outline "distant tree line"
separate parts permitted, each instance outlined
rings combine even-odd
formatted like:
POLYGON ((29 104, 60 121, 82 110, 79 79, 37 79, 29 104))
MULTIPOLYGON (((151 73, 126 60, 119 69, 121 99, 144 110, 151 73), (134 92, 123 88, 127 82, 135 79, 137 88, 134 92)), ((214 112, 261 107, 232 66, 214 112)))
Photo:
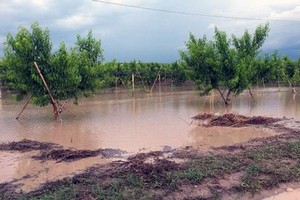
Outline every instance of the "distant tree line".
MULTIPOLYGON (((95 39, 91 30, 85 38, 77 34, 77 41, 70 49, 62 41, 57 51, 53 51, 49 30, 41 28, 38 23, 33 23, 29 29, 20 26, 16 35, 8 34, 3 46, 4 57, 0 59, 0 77, 1 83, 17 91, 17 98, 21 99, 26 95, 31 95, 31 102, 36 105, 45 106, 52 102, 38 71, 33 64, 36 62, 52 94, 56 101, 71 99, 76 103, 80 95, 88 96, 100 88, 121 85, 134 91, 135 86, 142 88, 147 92, 152 92, 153 87, 159 82, 168 84, 179 85, 188 80, 193 80, 204 95, 216 89, 220 94, 225 104, 229 104, 232 96, 238 95, 246 89, 251 91, 251 87, 256 84, 279 83, 284 81, 295 87, 300 81, 300 59, 294 60, 286 55, 280 57, 276 51, 271 55, 260 55, 260 49, 267 37, 269 30, 268 24, 258 26, 252 35, 246 30, 242 36, 238 37, 234 35, 228 37, 226 33, 216 28, 214 37, 210 40, 205 37, 197 38, 191 33, 189 39, 186 43, 186 51, 180 51, 181 60, 171 63, 140 62, 135 60, 128 62, 119 62, 115 60, 108 62, 104 62, 103 51, 100 40, 95 39)), ((54 113, 58 111, 54 104, 54 113)))

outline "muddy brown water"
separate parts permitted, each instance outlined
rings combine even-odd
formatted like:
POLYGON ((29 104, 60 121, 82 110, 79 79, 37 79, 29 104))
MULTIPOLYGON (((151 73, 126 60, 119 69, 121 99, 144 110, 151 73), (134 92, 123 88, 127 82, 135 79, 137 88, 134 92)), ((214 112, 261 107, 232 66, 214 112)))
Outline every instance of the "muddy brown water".
MULTIPOLYGON (((86 149, 112 148, 124 150, 130 154, 143 151, 158 150, 167 150, 180 147, 191 146, 197 148, 215 147, 243 142, 253 138, 271 136, 277 134, 270 130, 253 127, 229 128, 212 127, 208 128, 189 125, 193 116, 204 112, 223 113, 232 112, 245 115, 256 115, 293 118, 300 121, 300 99, 299 94, 293 95, 289 88, 277 88, 257 89, 253 91, 256 99, 255 103, 251 100, 250 95, 246 92, 234 99, 231 107, 225 108, 217 93, 207 97, 199 97, 197 91, 174 89, 170 88, 150 94, 142 92, 136 93, 133 99, 129 93, 123 92, 107 92, 87 98, 80 99, 78 106, 68 103, 67 110, 61 115, 62 121, 55 121, 53 117, 52 108, 49 106, 42 108, 29 105, 21 116, 19 120, 15 119, 26 101, 18 102, 14 101, 9 95, 3 95, 0 104, 0 142, 19 141, 23 139, 57 143, 67 148, 86 149)), ((0 182, 24 177, 30 184, 21 189, 29 190, 41 182, 60 178, 82 170, 96 163, 106 163, 107 159, 97 158, 85 159, 70 163, 55 164, 51 162, 41 163, 30 158, 32 153, 0 152, 0 165, 1 169, 0 182)))

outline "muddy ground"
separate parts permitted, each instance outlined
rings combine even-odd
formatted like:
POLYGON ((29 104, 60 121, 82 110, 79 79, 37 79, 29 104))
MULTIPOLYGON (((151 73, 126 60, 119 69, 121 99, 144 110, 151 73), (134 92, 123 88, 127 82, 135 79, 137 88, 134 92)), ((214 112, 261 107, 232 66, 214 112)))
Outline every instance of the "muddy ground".
MULTIPOLYGON (((271 195, 267 191, 280 191, 288 183, 289 187, 296 186, 300 181, 300 123, 289 119, 281 119, 265 117, 248 117, 231 114, 220 115, 202 114, 193 118, 195 124, 207 126, 232 126, 236 127, 247 126, 269 127, 280 134, 273 137, 254 139, 246 143, 214 148, 204 152, 188 147, 139 154, 131 156, 122 161, 116 161, 106 164, 93 166, 82 173, 58 181, 46 183, 36 190, 26 193, 20 191, 14 181, 0 184, 0 199, 134 199, 260 199, 271 195)), ((72 162, 79 159, 98 156, 109 158, 121 157, 126 152, 116 149, 81 150, 71 149, 65 149, 59 145, 26 140, 0 145, 0 151, 38 151, 39 153, 31 158, 43 161, 52 160, 59 162, 72 162)))

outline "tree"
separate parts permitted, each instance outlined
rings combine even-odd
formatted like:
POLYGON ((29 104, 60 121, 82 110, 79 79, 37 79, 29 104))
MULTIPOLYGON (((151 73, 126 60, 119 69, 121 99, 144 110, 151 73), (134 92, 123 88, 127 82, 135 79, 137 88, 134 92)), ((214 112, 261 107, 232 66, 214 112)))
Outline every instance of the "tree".
POLYGON ((33 23, 30 30, 20 26, 18 33, 14 36, 8 33, 4 48, 5 62, 7 67, 6 72, 6 76, 9 87, 14 89, 18 92, 17 99, 22 99, 25 95, 30 94, 32 104, 40 106, 46 106, 51 102, 56 119, 61 111, 59 108, 60 104, 58 101, 75 98, 75 103, 81 93, 87 94, 91 91, 94 91, 100 84, 98 77, 99 69, 103 60, 101 45, 100 40, 93 39, 92 31, 89 32, 87 38, 83 38, 78 35, 76 46, 69 51, 63 42, 56 52, 52 54, 52 45, 48 28, 44 30, 37 23, 33 23), (46 87, 40 75, 41 74, 48 85, 49 91, 46 87), (36 62, 41 72, 40 74, 34 64, 36 62))
POLYGON ((254 64, 260 48, 265 40, 269 30, 268 23, 264 26, 258 26, 253 35, 249 34, 247 30, 244 33, 240 38, 233 35, 231 40, 225 32, 215 29, 215 35, 212 41, 208 41, 205 36, 197 40, 194 35, 190 33, 190 40, 186 43, 187 51, 180 51, 181 59, 185 65, 193 70, 194 74, 192 78, 203 92, 203 95, 208 94, 211 90, 216 89, 220 94, 223 100, 226 105, 230 104, 232 95, 237 95, 246 89, 250 87, 253 82, 256 73, 255 72, 254 64))
POLYGON ((296 84, 300 81, 300 78, 299 69, 297 65, 297 62, 292 60, 291 58, 286 55, 285 54, 282 58, 282 64, 285 81, 287 81, 288 82, 290 86, 294 88, 296 84))

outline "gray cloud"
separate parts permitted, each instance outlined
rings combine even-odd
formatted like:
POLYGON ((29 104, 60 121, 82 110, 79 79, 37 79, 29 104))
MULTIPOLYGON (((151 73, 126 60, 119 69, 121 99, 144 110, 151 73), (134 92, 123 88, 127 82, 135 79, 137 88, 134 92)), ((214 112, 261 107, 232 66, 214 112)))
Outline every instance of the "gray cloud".
MULTIPOLYGON (((19 26, 25 26, 29 27, 32 22, 38 21, 42 27, 48 27, 51 34, 54 51, 58 47, 60 42, 64 41, 69 46, 74 44, 77 34, 86 35, 89 29, 93 30, 94 36, 102 40, 106 62, 116 57, 119 61, 129 61, 133 59, 158 62, 170 62, 179 59, 178 50, 184 47, 184 42, 188 39, 189 31, 200 37, 204 35, 212 37, 215 26, 231 34, 240 34, 246 29, 253 31, 256 26, 267 21, 261 21, 230 19, 164 13, 110 5, 95 2, 91 0, 63 0, 59 1, 53 0, 14 0, 10 1, 0 0, 0 43, 4 43, 6 32, 16 33, 19 26)), ((113 2, 136 5, 140 6, 213 15, 274 19, 299 20, 300 16, 299 0, 290 0, 286 1, 276 0, 251 0, 240 1, 230 0, 226 1, 216 0, 205 0, 201 1, 193 0, 184 1, 176 0, 167 0, 163 1, 157 0, 150 1, 140 0, 114 0, 113 2)), ((269 51, 277 49, 296 56, 300 48, 300 38, 296 37, 300 34, 299 22, 270 22, 271 32, 264 46, 264 50, 269 51)))

